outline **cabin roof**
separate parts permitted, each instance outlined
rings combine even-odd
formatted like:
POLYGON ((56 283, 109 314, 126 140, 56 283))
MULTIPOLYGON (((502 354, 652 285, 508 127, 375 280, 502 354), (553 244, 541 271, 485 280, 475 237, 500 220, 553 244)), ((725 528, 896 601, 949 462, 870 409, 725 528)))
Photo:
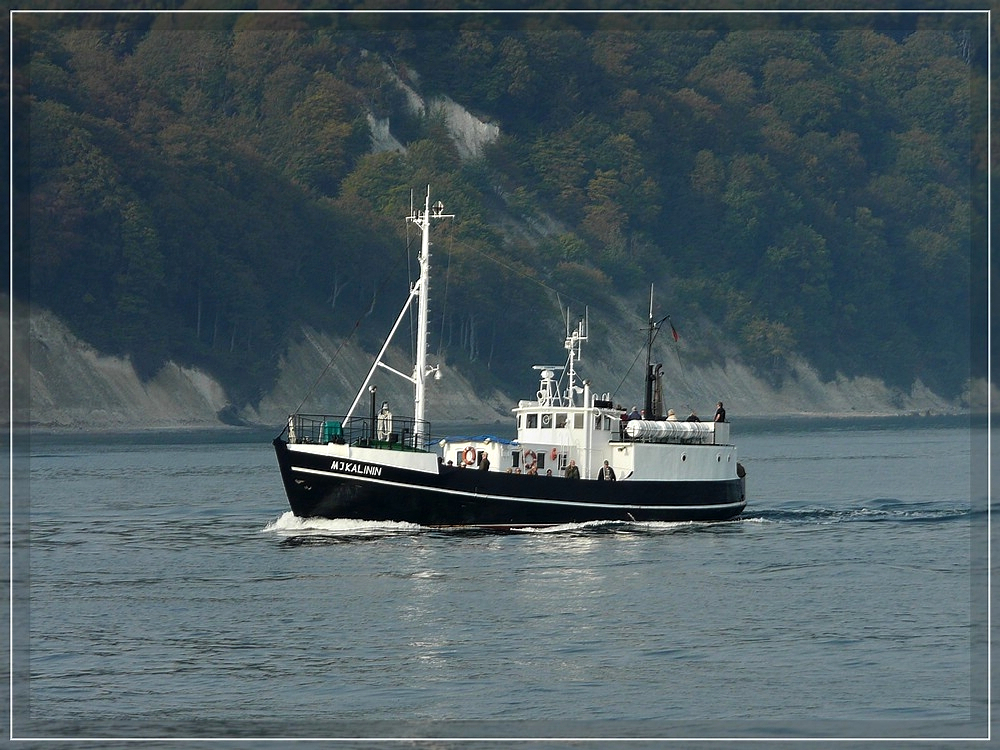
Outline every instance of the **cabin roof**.
POLYGON ((476 436, 447 436, 443 439, 450 443, 475 442, 483 442, 488 439, 492 442, 501 444, 510 445, 517 443, 517 441, 503 438, 492 435, 483 434, 476 436))

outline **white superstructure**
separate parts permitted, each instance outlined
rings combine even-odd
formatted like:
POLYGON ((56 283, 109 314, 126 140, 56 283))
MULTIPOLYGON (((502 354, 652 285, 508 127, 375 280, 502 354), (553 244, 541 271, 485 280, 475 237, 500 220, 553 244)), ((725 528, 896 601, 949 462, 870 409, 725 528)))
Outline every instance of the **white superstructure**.
POLYGON ((714 481, 737 477, 737 448, 729 442, 729 424, 724 422, 697 422, 654 420, 624 420, 624 408, 614 405, 607 394, 592 394, 589 381, 577 382, 576 364, 581 358, 581 345, 587 338, 585 321, 581 321, 566 338, 567 362, 565 366, 539 365, 540 381, 535 400, 521 400, 512 411, 516 422, 516 439, 509 442, 486 436, 441 442, 443 458, 457 465, 477 466, 483 455, 489 456, 490 470, 562 476, 570 460, 574 460, 583 477, 595 478, 606 460, 619 481, 714 481), (566 386, 560 389, 559 370, 566 374, 566 386))

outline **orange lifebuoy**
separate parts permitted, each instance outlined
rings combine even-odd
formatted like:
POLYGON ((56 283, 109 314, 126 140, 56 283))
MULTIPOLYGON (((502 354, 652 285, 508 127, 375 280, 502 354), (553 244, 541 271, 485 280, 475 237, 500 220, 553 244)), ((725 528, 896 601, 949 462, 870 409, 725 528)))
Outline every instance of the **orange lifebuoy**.
POLYGON ((553 461, 557 458, 558 454, 557 450, 554 446, 551 451, 550 456, 553 461))
POLYGON ((536 455, 535 451, 529 449, 522 453, 522 462, 524 471, 529 471, 534 468, 536 461, 536 455))
POLYGON ((463 459, 466 464, 476 464, 477 453, 474 447, 470 446, 465 449, 463 453, 463 459))

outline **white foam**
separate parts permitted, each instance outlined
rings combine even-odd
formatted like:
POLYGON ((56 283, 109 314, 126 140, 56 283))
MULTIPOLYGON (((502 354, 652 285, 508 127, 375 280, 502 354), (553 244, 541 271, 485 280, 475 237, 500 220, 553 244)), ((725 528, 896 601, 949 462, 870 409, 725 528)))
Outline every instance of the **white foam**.
POLYGON ((568 531, 577 531, 591 528, 623 525, 622 521, 592 521, 562 524, 552 526, 538 527, 522 527, 516 530, 526 533, 551 534, 552 533, 564 533, 568 531))
MULTIPOLYGON (((369 534, 373 535, 402 532, 425 531, 429 529, 420 525, 406 522, 368 521, 348 519, 301 518, 288 511, 266 525, 261 531, 265 533, 273 532, 283 536, 312 534, 321 535, 350 535, 369 534)), ((665 532, 693 526, 715 524, 720 522, 677 521, 673 522, 660 521, 644 522, 597 520, 540 527, 516 527, 517 532, 529 534, 561 534, 605 528, 633 531, 665 532)), ((749 521, 764 522, 759 518, 739 518, 739 522, 749 521)))
POLYGON ((300 518, 291 511, 287 511, 280 516, 266 525, 261 532, 274 532, 281 535, 322 534, 354 534, 394 532, 420 530, 421 526, 405 522, 367 521, 346 519, 300 518))

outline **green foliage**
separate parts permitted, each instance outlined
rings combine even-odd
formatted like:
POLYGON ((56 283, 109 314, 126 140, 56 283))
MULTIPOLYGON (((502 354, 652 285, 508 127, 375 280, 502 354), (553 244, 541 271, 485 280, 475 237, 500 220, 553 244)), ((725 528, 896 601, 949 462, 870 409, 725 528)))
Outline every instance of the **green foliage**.
POLYGON ((122 15, 18 17, 14 30, 15 153, 14 200, 30 220, 30 254, 14 253, 15 277, 30 280, 30 297, 67 318, 82 336, 108 351, 129 354, 146 375, 168 358, 209 368, 240 400, 253 401, 272 382, 282 350, 304 322, 346 334, 386 290, 405 284, 405 218, 413 189, 419 201, 427 184, 460 219, 440 226, 433 310, 440 349, 478 378, 516 379, 535 345, 511 319, 511 307, 540 313, 553 305, 551 291, 611 309, 614 290, 643 297, 650 281, 676 295, 669 307, 721 329, 703 337, 738 343, 740 357, 779 379, 792 355, 802 355, 828 374, 874 374, 906 388, 916 376, 947 393, 959 393, 968 375, 973 226, 985 226, 983 200, 974 204, 969 175, 978 186, 988 165, 975 122, 975 93, 987 90, 977 36, 932 17, 895 18, 892 32, 856 25, 812 31, 796 16, 767 28, 727 28, 726 21, 673 23, 647 16, 429 16, 401 29, 394 16, 320 14, 122 15), (473 160, 463 159, 440 108, 412 106, 413 93, 446 95, 500 128, 501 137, 473 160), (385 121, 406 152, 372 153, 369 119, 385 121))
POLYGON ((741 335, 745 355, 749 361, 769 376, 775 385, 780 385, 782 379, 786 373, 785 368, 787 359, 794 351, 796 344, 791 328, 786 324, 755 316, 742 328, 741 335))

